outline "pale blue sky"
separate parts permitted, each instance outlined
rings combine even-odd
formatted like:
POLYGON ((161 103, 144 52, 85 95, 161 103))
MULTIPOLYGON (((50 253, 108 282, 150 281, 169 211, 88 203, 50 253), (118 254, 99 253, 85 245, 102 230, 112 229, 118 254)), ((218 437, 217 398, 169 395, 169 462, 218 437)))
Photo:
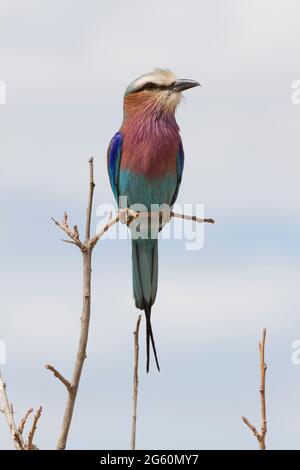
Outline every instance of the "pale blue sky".
MULTIPOLYGON (((300 337, 299 263, 300 259, 299 137, 300 105, 291 105, 292 82, 300 78, 300 3, 296 0, 191 0, 139 1, 53 0, 0 0, 0 79, 7 83, 7 105, 0 105, 1 280, 0 337, 7 344, 7 364, 1 367, 18 417, 31 405, 45 407, 36 438, 40 448, 53 448, 57 439, 65 398, 65 390, 42 366, 49 361, 67 375, 71 373, 78 333, 81 296, 80 255, 74 247, 60 243, 61 233, 50 223, 50 216, 60 217, 65 209, 82 229, 86 199, 88 158, 94 154, 96 183, 95 204, 114 201, 106 174, 106 147, 122 118, 122 95, 129 81, 157 66, 171 68, 180 77, 199 80, 203 87, 187 92, 177 116, 186 153, 186 163, 179 203, 204 203, 207 216, 216 218, 216 225, 206 227, 204 250, 187 253, 181 241, 161 241, 159 290, 152 316, 162 371, 145 374, 144 338, 142 333, 137 448, 255 449, 258 445, 239 417, 244 414, 259 424, 259 380, 257 343, 262 327, 268 327, 267 354, 268 445, 272 448, 299 448, 299 420, 300 367, 291 363, 291 343, 300 337)), ((69 448, 129 448, 132 366, 132 335, 137 313, 132 302, 130 241, 106 241, 98 245, 94 257, 91 337, 69 441, 69 448)), ((12 446, 3 418, 0 422, 0 449, 12 446)))

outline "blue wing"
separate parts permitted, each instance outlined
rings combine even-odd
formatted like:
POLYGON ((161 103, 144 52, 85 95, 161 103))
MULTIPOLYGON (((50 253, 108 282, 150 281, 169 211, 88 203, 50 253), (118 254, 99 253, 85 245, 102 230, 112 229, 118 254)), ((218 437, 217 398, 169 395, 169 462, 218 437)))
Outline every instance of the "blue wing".
POLYGON ((108 148, 107 157, 107 166, 111 187, 115 197, 115 198, 118 203, 119 195, 118 184, 120 165, 122 151, 123 137, 121 133, 117 132, 112 139, 108 148))
POLYGON ((180 142, 176 158, 177 178, 177 185, 173 197, 171 205, 172 206, 176 201, 178 194, 182 178, 184 166, 184 152, 183 147, 181 139, 180 142))

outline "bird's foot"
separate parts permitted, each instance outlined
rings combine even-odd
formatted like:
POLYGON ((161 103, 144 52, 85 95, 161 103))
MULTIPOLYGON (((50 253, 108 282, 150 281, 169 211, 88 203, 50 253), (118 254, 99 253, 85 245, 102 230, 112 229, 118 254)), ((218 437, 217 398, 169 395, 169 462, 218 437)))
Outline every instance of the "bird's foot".
POLYGON ((160 226, 162 227, 166 224, 170 222, 171 218, 171 210, 169 206, 166 206, 160 210, 160 226))
POLYGON ((123 209, 119 209, 119 219, 121 223, 126 224, 127 224, 127 218, 128 214, 127 212, 127 208, 123 209))

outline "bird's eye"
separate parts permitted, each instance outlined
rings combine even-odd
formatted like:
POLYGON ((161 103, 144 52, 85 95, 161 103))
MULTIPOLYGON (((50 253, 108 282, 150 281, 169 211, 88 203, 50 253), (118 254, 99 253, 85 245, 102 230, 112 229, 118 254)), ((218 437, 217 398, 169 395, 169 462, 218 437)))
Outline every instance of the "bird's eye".
MULTIPOLYGON (((147 82, 149 83, 146 83, 141 87, 132 92, 134 92, 135 93, 143 91, 160 90, 168 90, 170 87, 170 86, 165 85, 161 85, 151 82, 147 82)), ((171 86, 172 87, 173 84, 171 84, 171 86)))
POLYGON ((150 90, 156 89, 159 87, 154 83, 150 82, 145 85, 145 89, 150 90))

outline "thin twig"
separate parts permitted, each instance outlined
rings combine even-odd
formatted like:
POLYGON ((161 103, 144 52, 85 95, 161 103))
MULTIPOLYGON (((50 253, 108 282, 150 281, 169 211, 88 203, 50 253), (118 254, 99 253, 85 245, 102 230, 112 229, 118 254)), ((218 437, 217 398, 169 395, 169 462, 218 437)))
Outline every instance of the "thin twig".
MULTIPOLYGON (((110 216, 109 220, 93 238, 92 237, 90 244, 93 248, 99 240, 114 224, 118 223, 122 219, 126 220, 126 223, 130 223, 144 213, 137 212, 128 208, 126 209, 121 209, 115 217, 110 216), (120 216, 120 213, 123 213, 123 217, 120 216)), ((209 219, 193 216, 171 212, 170 213, 170 218, 179 218, 187 220, 194 221, 198 223, 209 223, 214 224, 216 220, 209 218, 209 219)))
POLYGON ((54 376, 58 378, 66 387, 69 393, 72 393, 72 386, 70 382, 66 379, 64 377, 56 368, 49 364, 47 364, 46 363, 45 368, 53 372, 54 376))
POLYGON ((261 416, 262 420, 261 427, 261 434, 263 438, 263 444, 265 450, 265 436, 267 432, 267 424, 266 409, 265 386, 267 366, 265 362, 265 349, 266 331, 265 327, 262 334, 262 339, 259 343, 260 359, 261 381, 260 391, 261 405, 261 416))
POLYGON ((131 450, 135 450, 136 444, 136 433, 137 411, 138 387, 138 374, 139 352, 139 330, 142 316, 140 314, 137 320, 136 329, 133 334, 134 334, 134 369, 133 392, 133 407, 132 418, 131 441, 131 450))
MULTIPOLYGON (((125 214, 126 223, 129 223, 140 216, 142 213, 137 212, 127 208, 119 211, 115 217, 110 216, 108 221, 100 230, 95 236, 90 239, 86 239, 84 244, 80 241, 78 233, 74 233, 64 222, 60 222, 55 219, 51 216, 51 220, 67 234, 72 240, 61 239, 63 242, 76 245, 82 250, 85 250, 87 246, 92 249, 94 248, 97 243, 102 237, 112 226, 116 224, 121 220, 120 213, 125 214)), ((170 212, 170 218, 178 218, 191 221, 194 221, 198 223, 207 223, 214 224, 215 220, 211 218, 201 218, 194 216, 189 215, 170 212)), ((93 194, 95 185, 94 183, 90 185, 90 192, 89 199, 93 194)), ((90 222, 91 222, 89 209, 86 210, 89 215, 89 221, 86 227, 86 232, 89 228, 90 231, 90 222)), ((77 229, 76 225, 73 229, 77 229)))
POLYGON ((260 363, 260 373, 261 377, 260 388, 261 416, 261 430, 262 431, 258 432, 254 425, 251 424, 248 419, 243 416, 242 419, 243 421, 253 433, 256 438, 257 438, 259 445, 260 450, 266 450, 266 446, 265 439, 267 431, 266 405, 265 391, 265 387, 266 375, 267 366, 265 362, 265 348, 266 330, 264 327, 262 334, 262 338, 259 343, 260 363))
POLYGON ((115 224, 119 222, 120 218, 118 213, 118 215, 114 217, 109 219, 109 220, 94 237, 91 239, 90 244, 91 248, 94 248, 97 243, 104 234, 106 232, 115 224))
POLYGON ((251 424, 246 417, 243 416, 242 419, 243 421, 253 433, 256 438, 258 438, 259 434, 257 430, 254 425, 251 424))
POLYGON ((26 413, 22 419, 18 428, 18 432, 21 434, 23 433, 25 425, 26 425, 27 420, 29 416, 33 411, 33 408, 30 408, 26 413))
POLYGON ((32 426, 28 436, 27 446, 27 450, 32 450, 36 448, 33 443, 33 440, 35 432, 37 428, 37 424, 39 419, 40 419, 42 412, 42 407, 40 406, 34 416, 32 426))
POLYGON ((61 239, 61 241, 67 243, 76 245, 77 244, 73 241, 65 239, 61 239))
POLYGON ((194 221, 198 223, 209 223, 214 224, 215 222, 215 220, 211 218, 199 218, 199 217, 182 214, 171 212, 170 215, 173 218, 179 218, 187 220, 194 221))
POLYGON ((88 206, 86 212, 86 223, 85 238, 85 242, 88 242, 90 239, 91 216, 92 211, 93 197, 95 185, 94 180, 93 162, 93 158, 90 158, 89 163, 89 170, 90 184, 89 191, 88 206))

